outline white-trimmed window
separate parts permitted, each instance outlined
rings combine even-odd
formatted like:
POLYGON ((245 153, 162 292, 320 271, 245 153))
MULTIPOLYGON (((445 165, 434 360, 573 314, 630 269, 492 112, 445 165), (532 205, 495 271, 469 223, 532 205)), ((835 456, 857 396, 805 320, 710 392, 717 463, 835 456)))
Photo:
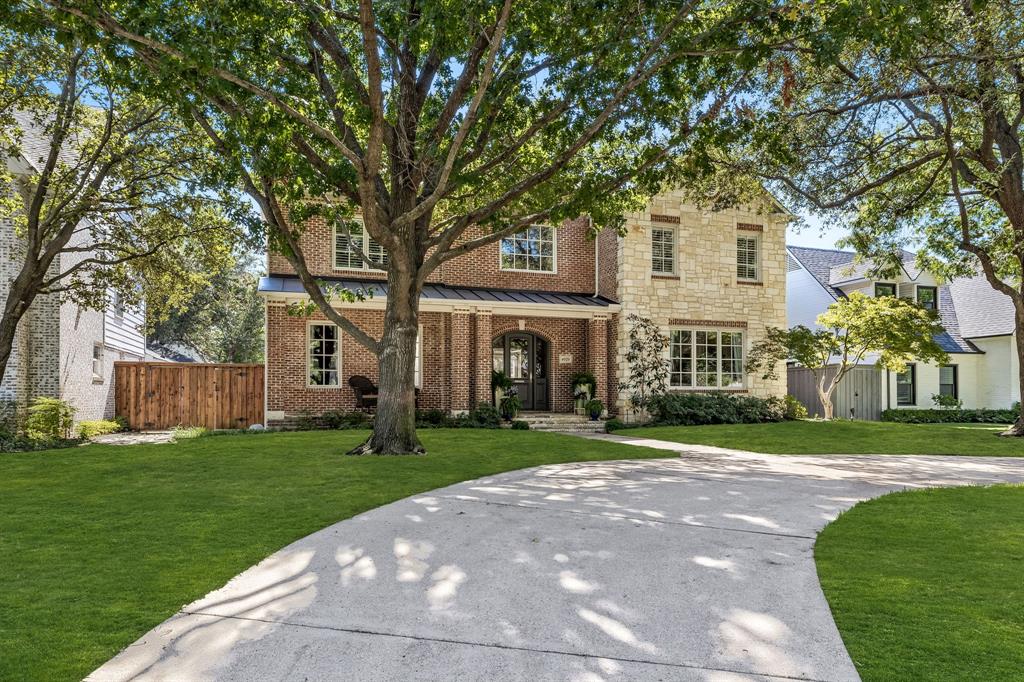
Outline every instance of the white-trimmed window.
POLYGON ((500 246, 500 269, 504 271, 514 271, 556 273, 556 231, 554 227, 537 225, 533 225, 521 232, 501 239, 500 246))
POLYGON ((348 223, 349 229, 347 235, 343 225, 335 225, 334 232, 334 269, 379 270, 386 269, 388 258, 387 251, 377 242, 370 237, 367 244, 362 225, 358 223, 348 223), (367 263, 360 258, 359 253, 360 249, 373 263, 367 263))
POLYGON ((416 340, 415 353, 414 378, 414 384, 416 388, 421 388, 422 384, 422 354, 423 332, 423 326, 419 324, 418 333, 416 340))
POLYGON ((100 383, 104 381, 104 348, 102 343, 97 343, 93 345, 92 364, 92 378, 93 382, 100 383))
POLYGON ((340 375, 340 336, 338 326, 328 323, 309 323, 308 328, 308 349, 307 354, 308 386, 324 386, 335 387, 339 385, 340 375))
POLYGON ((674 228, 654 227, 651 231, 652 263, 652 272, 659 274, 675 274, 676 231, 674 228))
POLYGON ((743 332, 737 331, 702 330, 677 330, 671 330, 669 348, 670 362, 669 383, 672 388, 725 389, 743 388, 744 384, 743 332))
POLYGON ((759 277, 759 238, 755 235, 739 235, 736 240, 737 246, 737 278, 741 280, 750 281, 757 281, 759 277))

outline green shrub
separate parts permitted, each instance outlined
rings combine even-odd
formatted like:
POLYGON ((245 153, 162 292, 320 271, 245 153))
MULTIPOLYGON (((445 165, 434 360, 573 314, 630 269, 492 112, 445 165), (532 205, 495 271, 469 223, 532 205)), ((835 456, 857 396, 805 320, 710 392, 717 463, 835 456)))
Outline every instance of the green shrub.
POLYGON ((724 393, 713 393, 668 393, 652 396, 648 404, 648 409, 651 416, 651 425, 692 425, 778 422, 785 419, 786 411, 786 402, 778 397, 760 398, 748 396, 736 396, 724 393))
POLYGON ((630 428, 631 425, 624 423, 620 419, 616 418, 612 418, 605 422, 605 426, 606 432, 610 433, 616 431, 628 428, 630 428))
POLYGON ((210 435, 210 430, 204 427, 198 426, 177 426, 172 431, 174 440, 178 441, 198 438, 210 435))
POLYGON ((469 426, 479 428, 499 428, 501 425, 501 416, 495 406, 485 402, 480 402, 467 416, 469 426))
POLYGON ((26 422, 26 434, 30 439, 44 441, 52 441, 64 439, 70 439, 75 412, 75 408, 65 401, 49 397, 39 397, 32 401, 28 409, 28 416, 26 422))
POLYGON ((783 398, 785 405, 785 413, 784 418, 791 421, 794 420, 806 419, 808 416, 808 410, 798 399, 791 395, 787 395, 783 398))
POLYGON ((1010 409, 889 409, 882 412, 882 420, 888 422, 920 424, 929 423, 983 423, 1006 424, 1014 423, 1019 415, 1019 411, 1010 409))
POLYGON ((79 437, 85 439, 90 439, 100 435, 115 433, 124 430, 120 422, 112 420, 92 420, 80 422, 78 428, 79 437))
POLYGON ((525 421, 521 420, 514 420, 511 424, 511 429, 516 430, 529 430, 530 428, 529 423, 525 421))
POLYGON ((82 443, 77 439, 64 439, 44 440, 32 439, 25 436, 15 435, 6 432, 0 435, 0 453, 35 451, 73 447, 82 443))
POLYGON ((342 430, 353 429, 366 428, 370 425, 371 419, 367 413, 360 411, 354 411, 348 412, 337 410, 326 411, 322 416, 322 420, 327 429, 338 429, 342 430))
POLYGON ((933 394, 931 397, 932 401, 936 408, 955 409, 962 409, 962 401, 953 395, 937 394, 933 394))

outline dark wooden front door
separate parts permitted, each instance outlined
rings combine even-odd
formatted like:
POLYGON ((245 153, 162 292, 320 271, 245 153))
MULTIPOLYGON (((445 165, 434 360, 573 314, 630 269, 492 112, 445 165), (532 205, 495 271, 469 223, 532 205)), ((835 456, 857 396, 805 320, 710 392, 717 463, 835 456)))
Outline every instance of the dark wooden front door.
POLYGON ((494 341, 494 369, 504 371, 512 381, 514 390, 519 394, 523 410, 549 410, 548 391, 548 344, 544 339, 526 332, 513 332, 500 337, 494 341))

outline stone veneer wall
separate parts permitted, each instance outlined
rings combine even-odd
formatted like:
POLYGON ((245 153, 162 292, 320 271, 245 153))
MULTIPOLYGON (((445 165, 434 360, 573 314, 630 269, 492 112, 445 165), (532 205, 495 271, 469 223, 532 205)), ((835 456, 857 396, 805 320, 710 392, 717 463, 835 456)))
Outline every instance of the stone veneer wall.
MULTIPOLYGON (((620 380, 629 376, 625 357, 628 345, 628 313, 649 317, 664 329, 674 325, 699 327, 736 322, 744 324, 746 350, 764 335, 766 327, 786 327, 786 264, 785 235, 788 216, 783 214, 757 211, 750 207, 717 212, 705 211, 687 204, 681 192, 669 192, 650 200, 647 212, 627 216, 628 235, 618 238, 618 259, 620 271, 616 297, 623 307, 618 319, 617 348, 615 367, 620 380), (760 281, 754 284, 738 282, 736 270, 737 224, 762 225, 760 252, 760 281), (651 268, 651 249, 650 232, 652 225, 676 226, 676 274, 672 276, 653 275, 651 268)), ((758 396, 783 396, 786 392, 786 372, 780 367, 779 379, 766 381, 755 375, 747 375, 747 386, 742 392, 758 396)), ((628 396, 618 396, 618 408, 623 409, 628 396)))

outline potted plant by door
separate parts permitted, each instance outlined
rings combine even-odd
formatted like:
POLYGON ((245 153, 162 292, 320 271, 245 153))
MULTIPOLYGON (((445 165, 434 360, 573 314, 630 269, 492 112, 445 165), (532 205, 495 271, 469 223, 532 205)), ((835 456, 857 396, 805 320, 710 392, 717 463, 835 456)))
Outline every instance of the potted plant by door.
POLYGON ((513 384, 512 380, 502 371, 492 370, 492 379, 491 383, 495 406, 500 408, 500 403, 507 392, 512 388, 513 384))
POLYGON ((604 410, 604 406, 601 400, 593 399, 586 402, 586 409, 592 421, 598 421, 604 410))
POLYGON ((499 411, 503 419, 510 422, 518 415, 522 407, 522 402, 518 394, 515 390, 509 389, 505 393, 501 399, 499 405, 499 411))
POLYGON ((581 415, 586 414, 586 404, 596 393, 596 379, 591 372, 577 372, 571 376, 571 390, 575 403, 575 412, 581 415))

